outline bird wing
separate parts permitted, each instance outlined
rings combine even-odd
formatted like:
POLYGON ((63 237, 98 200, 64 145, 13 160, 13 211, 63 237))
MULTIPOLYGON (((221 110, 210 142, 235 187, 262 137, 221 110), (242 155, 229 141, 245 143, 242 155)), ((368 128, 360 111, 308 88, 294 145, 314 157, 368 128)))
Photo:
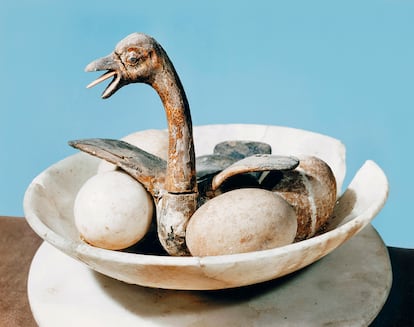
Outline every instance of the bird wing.
POLYGON ((112 139, 107 139, 94 138, 69 141, 69 145, 87 153, 105 160, 116 165, 142 184, 151 193, 153 197, 157 199, 163 191, 166 173, 166 161, 156 156, 130 144, 124 141, 112 139))
POLYGON ((219 188, 227 179, 231 177, 239 174, 255 172, 274 171, 285 171, 295 169, 299 165, 299 161, 297 158, 290 156, 286 156, 263 154, 258 154, 251 156, 247 157, 234 163, 217 174, 212 180, 212 189, 215 190, 219 188))

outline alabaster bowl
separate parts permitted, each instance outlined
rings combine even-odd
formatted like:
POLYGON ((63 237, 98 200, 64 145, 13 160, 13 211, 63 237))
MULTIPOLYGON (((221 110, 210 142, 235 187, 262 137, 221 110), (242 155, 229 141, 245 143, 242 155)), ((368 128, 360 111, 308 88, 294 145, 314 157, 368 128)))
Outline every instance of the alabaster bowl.
POLYGON ((273 154, 288 155, 299 155, 304 154, 317 156, 328 163, 336 177, 339 197, 327 227, 323 232, 309 239, 273 249, 239 254, 199 257, 179 257, 144 254, 107 250, 91 246, 82 241, 74 224, 73 209, 75 197, 85 181, 96 173, 100 160, 84 153, 77 153, 51 166, 35 178, 27 189, 24 200, 24 207, 26 219, 34 231, 47 242, 94 270, 111 277, 128 283, 151 287, 170 289, 205 290, 230 288, 253 284, 277 278, 303 268, 328 254, 367 226, 384 205, 388 192, 388 181, 381 168, 372 161, 367 160, 358 171, 345 191, 341 192, 345 174, 345 148, 341 142, 333 138, 312 132, 291 128, 275 126, 233 124, 235 125, 211 125, 194 127, 194 137, 197 156, 213 153, 215 144, 228 140, 246 140, 266 142, 271 145, 273 154))

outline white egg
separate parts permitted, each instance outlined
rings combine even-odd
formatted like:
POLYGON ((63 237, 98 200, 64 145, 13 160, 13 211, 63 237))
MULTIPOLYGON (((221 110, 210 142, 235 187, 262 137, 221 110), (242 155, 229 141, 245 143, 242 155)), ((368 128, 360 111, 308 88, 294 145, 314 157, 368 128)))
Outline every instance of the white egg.
POLYGON ((222 194, 210 200, 203 205, 194 213, 189 222, 186 231, 186 242, 192 256, 205 256, 231 254, 269 249, 292 243, 295 237, 297 229, 297 218, 293 207, 276 194, 266 190, 245 188, 231 191, 222 194))
MULTIPOLYGON (((167 130, 145 130, 141 131, 135 132, 126 136, 120 139, 131 144, 143 150, 159 157, 167 161, 168 154, 168 150, 169 138, 167 130)), ((98 165, 98 173, 115 170, 116 166, 104 160, 98 165)))
POLYGON ((91 245, 107 249, 117 250, 126 248, 136 243, 144 237, 150 227, 154 208, 152 197, 141 184, 125 173, 118 171, 111 171, 95 175, 88 180, 82 187, 78 193, 74 205, 74 212, 75 224, 80 234, 82 239, 91 245))

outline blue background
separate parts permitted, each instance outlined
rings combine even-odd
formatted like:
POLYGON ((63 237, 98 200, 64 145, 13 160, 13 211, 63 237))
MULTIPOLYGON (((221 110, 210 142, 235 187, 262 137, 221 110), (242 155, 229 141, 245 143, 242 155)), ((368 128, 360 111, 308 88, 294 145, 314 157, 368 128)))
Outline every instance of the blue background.
POLYGON ((66 144, 68 140, 86 137, 120 137, 137 130, 166 127, 165 117, 157 94, 146 85, 135 85, 124 88, 110 100, 100 100, 101 86, 89 91, 84 87, 97 76, 83 72, 85 65, 95 58, 108 54, 119 40, 132 32, 138 31, 152 35, 162 44, 173 61, 187 92, 195 125, 218 123, 252 123, 291 126, 330 135, 341 140, 347 147, 347 183, 367 158, 375 161, 386 171, 391 187, 388 202, 373 223, 388 245, 414 248, 412 143, 414 139, 411 112, 414 108, 413 90, 414 82, 414 1, 404 1, 198 1, 49 1, 9 1, 0 5, 0 118, 0 215, 23 216, 22 201, 25 189, 35 176, 53 163, 76 152, 66 144))

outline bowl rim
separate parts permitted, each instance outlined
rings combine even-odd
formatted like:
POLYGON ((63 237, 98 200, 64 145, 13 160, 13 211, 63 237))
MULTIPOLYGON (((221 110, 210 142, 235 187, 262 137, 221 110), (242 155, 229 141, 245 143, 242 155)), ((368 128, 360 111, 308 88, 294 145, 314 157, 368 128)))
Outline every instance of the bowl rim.
MULTIPOLYGON (((276 248, 242 253, 212 256, 195 256, 177 257, 165 255, 159 255, 132 253, 104 249, 92 246, 82 242, 68 239, 60 235, 47 226, 30 207, 32 197, 31 193, 36 191, 36 187, 43 187, 37 181, 50 169, 64 160, 73 159, 86 154, 77 153, 59 161, 46 169, 33 180, 26 191, 24 198, 24 209, 26 219, 33 230, 42 238, 49 243, 65 252, 66 249, 71 249, 70 252, 97 258, 105 257, 105 260, 110 260, 116 263, 124 263, 145 265, 147 264, 169 266, 201 266, 207 264, 211 265, 223 263, 236 263, 268 258, 269 257, 279 256, 312 247, 325 242, 339 235, 344 235, 348 233, 350 229, 356 228, 355 234, 371 221, 382 208, 383 204, 373 204, 361 214, 342 224, 333 229, 311 238, 276 248)), ((371 160, 367 160, 363 166, 368 165, 378 169, 383 173, 377 164, 371 160)), ((386 177, 384 173, 384 182, 387 183, 386 177)), ((386 194, 388 194, 388 183, 387 185, 386 194)))

